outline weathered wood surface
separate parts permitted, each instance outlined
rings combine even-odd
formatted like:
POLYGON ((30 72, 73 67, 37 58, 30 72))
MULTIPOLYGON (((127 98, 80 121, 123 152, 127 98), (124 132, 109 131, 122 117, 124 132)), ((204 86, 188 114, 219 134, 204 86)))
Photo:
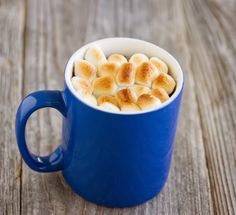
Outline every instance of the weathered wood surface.
MULTIPOLYGON (((236 87, 235 83, 236 79, 236 1, 192 0, 161 1, 151 0, 143 1, 139 0, 127 1, 106 0, 92 1, 35 0, 5 1, 0 0, 0 145, 0 214, 46 214, 118 214, 122 215, 135 214, 166 214, 171 215, 210 214, 219 215, 236 213, 236 87), (63 89, 63 71, 66 61, 74 51, 87 42, 101 38, 114 36, 123 36, 139 38, 153 42, 168 50, 180 61, 185 73, 185 89, 171 171, 168 181, 161 194, 148 202, 137 207, 125 209, 109 209, 92 204, 75 195, 65 183, 60 173, 48 174, 40 174, 32 171, 21 160, 16 145, 14 135, 14 115, 18 104, 25 95, 33 91, 41 89, 63 89)), ((44 155, 53 150, 60 143, 61 121, 60 115, 55 111, 44 109, 32 115, 27 127, 27 138, 29 147, 33 152, 44 155)))
POLYGON ((24 33, 24 22, 25 16, 22 2, 9 1, 0 2, 0 214, 19 214, 21 206, 21 198, 20 194, 21 188, 21 175, 22 161, 15 143, 14 122, 16 109, 22 97, 22 77, 23 79, 22 67, 24 55, 23 37, 24 33))

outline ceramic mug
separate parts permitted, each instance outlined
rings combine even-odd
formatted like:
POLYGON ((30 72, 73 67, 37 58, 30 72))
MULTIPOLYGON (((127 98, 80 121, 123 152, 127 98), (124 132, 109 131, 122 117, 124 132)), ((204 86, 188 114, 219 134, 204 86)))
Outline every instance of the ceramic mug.
POLYGON ((64 91, 40 91, 34 92, 25 97, 19 107, 16 117, 16 136, 19 149, 24 160, 29 167, 38 172, 45 172, 62 171, 65 181, 69 184, 73 191, 89 201, 109 207, 127 207, 136 205, 145 202, 160 192, 164 185, 167 179, 170 166, 183 87, 183 73, 179 64, 168 52, 153 44, 140 40, 128 38, 107 38, 90 43, 84 46, 74 53, 69 60, 65 68, 65 78, 64 91), (79 58, 83 58, 87 49, 94 46, 99 46, 104 52, 106 56, 115 53, 119 53, 129 57, 134 53, 143 53, 150 57, 157 56, 168 64, 170 72, 177 82, 175 91, 169 100, 156 109, 138 113, 140 112, 130 114, 126 113, 110 113, 88 105, 78 98, 70 80, 72 75, 73 62, 79 58), (30 152, 27 147, 25 137, 25 129, 28 118, 34 111, 45 107, 51 107, 57 109, 63 116, 62 142, 54 152, 44 157, 35 155, 30 152))

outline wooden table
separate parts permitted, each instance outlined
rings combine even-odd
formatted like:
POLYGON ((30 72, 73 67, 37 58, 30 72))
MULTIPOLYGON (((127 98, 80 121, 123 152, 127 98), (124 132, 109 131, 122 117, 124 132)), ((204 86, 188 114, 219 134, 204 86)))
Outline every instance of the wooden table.
MULTIPOLYGON (((0 214, 24 215, 47 214, 80 214, 118 214, 122 215, 145 214, 191 215, 206 214, 223 215, 236 213, 236 77, 236 1, 230 0, 178 0, 174 1, 148 0, 112 0, 82 1, 72 0, 68 1, 58 0, 0 0, 0 184, 0 214), (39 174, 29 169, 22 160, 16 145, 14 123, 16 109, 23 97, 33 91, 41 89, 63 89, 63 70, 67 60, 74 51, 88 42, 101 38, 123 36, 143 39, 154 43, 166 49, 179 60, 185 73, 185 89, 172 164, 168 182, 160 195, 140 206, 126 209, 109 209, 92 204, 75 195, 65 183, 60 173, 48 174, 39 174)), ((61 115, 54 110, 43 109, 32 116, 27 126, 27 136, 29 148, 35 153, 44 155, 51 151, 60 143, 61 123, 61 115)))

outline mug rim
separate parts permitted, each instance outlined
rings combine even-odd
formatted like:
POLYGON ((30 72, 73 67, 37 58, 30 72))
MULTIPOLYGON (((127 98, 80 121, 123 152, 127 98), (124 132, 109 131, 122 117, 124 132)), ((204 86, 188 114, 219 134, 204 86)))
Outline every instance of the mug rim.
POLYGON ((183 71, 179 63, 174 56, 164 49, 150 42, 148 42, 144 40, 134 38, 124 37, 108 37, 110 38, 105 38, 93 41, 86 44, 81 47, 72 54, 67 62, 65 66, 64 73, 64 77, 65 83, 70 92, 74 97, 85 105, 89 108, 92 108, 93 110, 100 111, 104 113, 118 115, 136 115, 145 114, 153 112, 158 111, 168 106, 173 102, 174 102, 181 92, 183 88, 184 82, 184 78, 183 71), (113 112, 104 110, 89 104, 88 104, 81 99, 76 93, 71 83, 68 70, 68 65, 72 63, 72 64, 75 63, 71 60, 75 58, 76 54, 77 55, 82 51, 92 46, 100 46, 96 44, 104 41, 108 41, 111 40, 128 40, 133 41, 140 42, 147 45, 152 46, 158 49, 172 60, 176 65, 180 73, 178 77, 178 85, 175 90, 174 92, 168 100, 160 105, 160 106, 154 109, 146 110, 138 112, 113 112))

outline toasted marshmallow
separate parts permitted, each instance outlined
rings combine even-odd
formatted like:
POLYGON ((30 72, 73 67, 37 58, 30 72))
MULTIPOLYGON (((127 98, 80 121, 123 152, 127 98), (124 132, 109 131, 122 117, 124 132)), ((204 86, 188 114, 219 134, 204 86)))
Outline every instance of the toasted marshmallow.
POLYGON ((130 113, 139 112, 140 110, 140 108, 134 103, 124 103, 123 105, 122 103, 121 110, 122 112, 126 112, 130 113))
POLYGON ((109 102, 105 102, 99 105, 99 107, 100 109, 105 110, 111 112, 119 112, 120 110, 118 107, 109 102))
POLYGON ((98 66, 98 75, 102 77, 103 76, 112 75, 114 78, 117 74, 119 66, 115 63, 111 62, 107 62, 107 63, 102 64, 98 66))
POLYGON ((82 100, 86 103, 91 105, 92 106, 97 106, 97 102, 96 98, 92 95, 88 94, 89 95, 84 95, 82 98, 82 100))
POLYGON ((174 79, 169 75, 165 73, 160 73, 160 75, 154 80, 152 84, 152 88, 155 89, 159 87, 162 88, 170 95, 173 91, 176 85, 176 83, 174 79))
POLYGON ((96 76, 96 71, 97 71, 96 67, 87 61, 86 60, 78 59, 80 60, 76 60, 74 64, 74 68, 75 76, 78 76, 87 80, 92 81, 96 76))
POLYGON ((118 85, 122 87, 129 86, 133 85, 135 81, 135 70, 134 66, 130 63, 127 62, 127 63, 122 64, 118 71, 117 75, 116 76, 116 81, 118 85))
POLYGON ((73 78, 72 76, 71 82, 73 87, 76 91, 78 93, 83 96, 86 95, 92 94, 93 90, 92 84, 88 81, 79 77, 74 76, 73 78))
POLYGON ((138 66, 143 62, 145 62, 149 60, 147 56, 143 54, 139 53, 132 55, 130 59, 129 58, 129 62, 133 64, 136 68, 138 66))
POLYGON ((151 62, 143 62, 137 67, 136 71, 135 82, 138 84, 144 85, 150 87, 152 82, 159 74, 159 72, 151 62))
POLYGON ((167 64, 160 59, 156 57, 152 57, 150 60, 151 63, 161 72, 168 73, 168 68, 167 64))
POLYGON ((137 101, 137 105, 143 110, 152 109, 156 108, 161 105, 161 101, 159 99, 152 95, 148 94, 144 94, 140 96, 137 101))
POLYGON ((92 47, 88 49, 85 55, 85 60, 89 61, 92 64, 97 67, 101 64, 106 63, 107 61, 105 56, 101 48, 99 47, 92 47))
POLYGON ((134 90, 126 88, 127 89, 122 89, 117 91, 115 95, 115 97, 120 107, 122 107, 123 104, 131 104, 136 102, 137 98, 135 94, 134 90))
POLYGON ((128 88, 134 90, 135 93, 137 98, 141 95, 144 94, 146 94, 150 92, 150 88, 140 85, 135 85, 128 88))
POLYGON ((118 104, 116 100, 113 96, 103 95, 101 96, 99 96, 97 100, 98 105, 102 105, 101 104, 106 102, 107 104, 107 102, 112 104, 116 106, 118 106, 118 104))
POLYGON ((117 54, 112 54, 114 55, 110 55, 108 58, 108 62, 113 63, 115 63, 119 66, 123 65, 122 64, 127 62, 127 60, 123 55, 117 54))
POLYGON ((150 94, 158 98, 162 103, 169 99, 169 96, 167 92, 162 88, 158 87, 159 88, 152 89, 150 94))
POLYGON ((103 76, 105 77, 100 77, 94 80, 93 83, 93 92, 95 96, 106 95, 113 95, 115 92, 117 88, 117 86, 113 77, 111 76, 103 76))

